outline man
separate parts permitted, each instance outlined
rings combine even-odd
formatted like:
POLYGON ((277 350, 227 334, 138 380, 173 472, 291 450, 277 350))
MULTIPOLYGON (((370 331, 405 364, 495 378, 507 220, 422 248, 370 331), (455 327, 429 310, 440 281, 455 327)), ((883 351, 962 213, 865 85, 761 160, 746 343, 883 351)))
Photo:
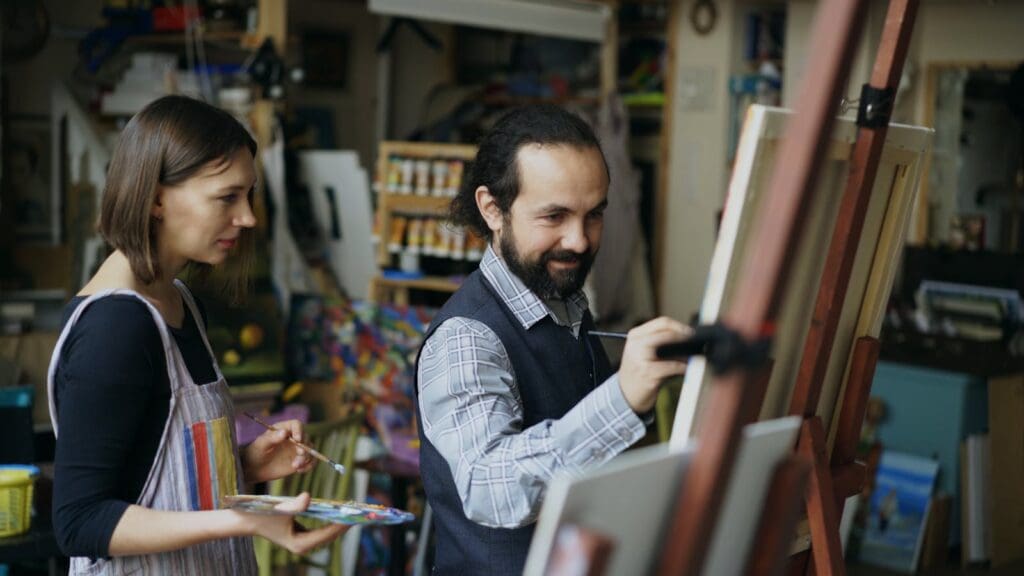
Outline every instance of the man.
POLYGON ((555 106, 532 106, 508 113, 482 141, 474 164, 451 208, 452 220, 486 237, 490 243, 481 264, 440 311, 428 331, 416 368, 421 447, 421 474, 435 517, 436 537, 435 574, 511 575, 521 574, 547 484, 556 472, 578 472, 611 459, 645 434, 641 415, 652 410, 660 382, 684 372, 684 362, 656 360, 654 350, 659 344, 685 339, 690 329, 672 319, 660 318, 631 330, 627 339, 619 372, 613 375, 601 344, 587 334, 594 325, 581 289, 599 246, 610 175, 597 139, 583 120, 555 106))

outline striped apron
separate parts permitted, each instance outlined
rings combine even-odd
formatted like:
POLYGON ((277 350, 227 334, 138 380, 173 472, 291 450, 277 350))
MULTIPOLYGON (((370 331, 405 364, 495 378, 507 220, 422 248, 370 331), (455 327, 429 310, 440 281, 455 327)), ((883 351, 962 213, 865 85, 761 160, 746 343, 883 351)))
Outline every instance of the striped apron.
MULTIPOLYGON (((132 295, 147 305, 159 330, 164 348, 171 391, 169 414, 157 452, 142 492, 135 504, 158 510, 191 511, 219 509, 222 495, 237 494, 242 483, 240 462, 234 432, 234 412, 226 381, 219 368, 200 320, 201 316, 189 291, 180 281, 174 281, 197 324, 212 360, 217 377, 216 383, 197 385, 192 379, 181 354, 162 317, 155 307, 134 291, 121 289, 102 291, 90 296, 77 307, 61 333, 50 362, 48 377, 49 409, 55 435, 59 433, 54 398, 54 377, 61 350, 72 327, 87 307, 98 299, 112 295, 132 295)), ((71 558, 70 575, 109 575, 148 574, 159 575, 256 574, 257 568, 251 538, 238 537, 207 542, 171 552, 93 560, 83 557, 71 558)))

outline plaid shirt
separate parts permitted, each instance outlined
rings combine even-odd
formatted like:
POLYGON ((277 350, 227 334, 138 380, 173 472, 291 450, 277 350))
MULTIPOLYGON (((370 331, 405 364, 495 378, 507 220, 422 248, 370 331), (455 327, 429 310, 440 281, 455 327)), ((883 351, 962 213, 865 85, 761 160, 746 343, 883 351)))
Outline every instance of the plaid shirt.
MULTIPOLYGON (((645 435, 645 424, 630 408, 621 392, 617 375, 612 375, 559 420, 547 420, 523 430, 523 408, 513 367, 499 336, 482 322, 458 316, 443 322, 423 345, 418 371, 420 412, 425 435, 449 465, 467 518, 489 527, 514 528, 536 521, 548 482, 557 473, 578 474, 615 456, 645 435)), ((562 319, 510 272, 504 263, 489 246, 480 265, 481 272, 526 330, 548 315, 578 338, 587 301, 580 291, 564 300, 568 318, 562 319)))

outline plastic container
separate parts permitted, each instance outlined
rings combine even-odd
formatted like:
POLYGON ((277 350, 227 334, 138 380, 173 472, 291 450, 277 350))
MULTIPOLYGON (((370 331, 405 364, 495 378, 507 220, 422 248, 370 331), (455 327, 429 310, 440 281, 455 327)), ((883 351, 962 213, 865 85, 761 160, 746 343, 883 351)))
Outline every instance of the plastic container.
POLYGON ((30 524, 33 490, 35 478, 39 476, 39 468, 31 465, 0 465, 0 538, 21 534, 28 531, 30 524))

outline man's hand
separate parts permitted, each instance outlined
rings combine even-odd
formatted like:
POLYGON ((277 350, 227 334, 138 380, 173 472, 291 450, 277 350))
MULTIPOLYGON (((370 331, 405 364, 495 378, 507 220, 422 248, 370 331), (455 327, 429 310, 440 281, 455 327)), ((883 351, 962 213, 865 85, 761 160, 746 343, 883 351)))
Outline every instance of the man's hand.
POLYGON ((660 317, 629 330, 619 370, 619 383, 626 401, 636 413, 644 413, 653 408, 660 385, 668 378, 681 375, 685 372, 686 363, 678 360, 658 360, 655 354, 657 347, 663 344, 684 340, 692 335, 693 329, 669 317, 660 317))

